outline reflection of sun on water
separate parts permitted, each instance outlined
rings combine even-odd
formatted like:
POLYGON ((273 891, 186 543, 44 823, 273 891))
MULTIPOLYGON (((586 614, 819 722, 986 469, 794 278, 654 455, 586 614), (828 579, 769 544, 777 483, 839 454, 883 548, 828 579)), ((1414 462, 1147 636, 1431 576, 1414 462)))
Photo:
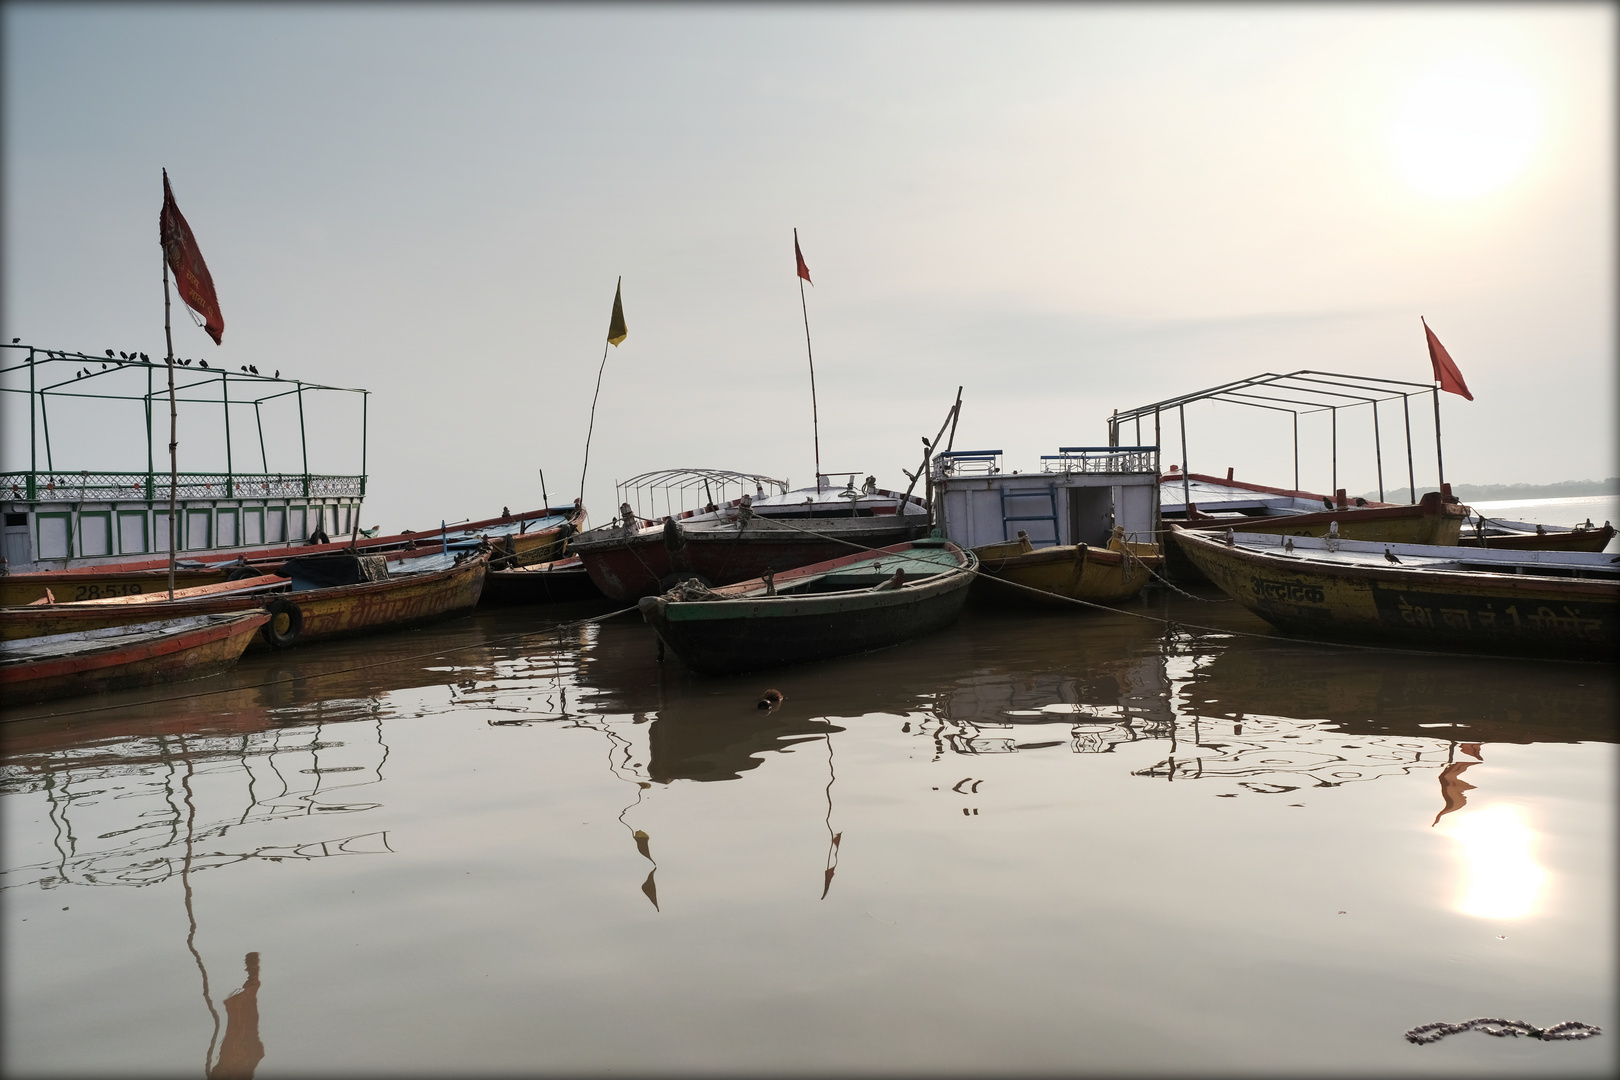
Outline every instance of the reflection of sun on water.
POLYGON ((1436 65, 1415 80, 1405 94, 1395 120, 1392 146, 1396 167, 1410 185, 1423 194, 1447 199, 1476 197, 1502 186, 1522 173, 1539 141, 1542 123, 1539 95, 1527 79, 1510 68, 1485 60, 1458 58, 1436 65))
POLYGON ((1460 843, 1469 876, 1468 884, 1456 907, 1461 913, 1488 918, 1511 919, 1530 915, 1538 900, 1547 873, 1534 860, 1531 849, 1534 834, 1518 808, 1500 805, 1486 809, 1459 813, 1447 832, 1460 843))

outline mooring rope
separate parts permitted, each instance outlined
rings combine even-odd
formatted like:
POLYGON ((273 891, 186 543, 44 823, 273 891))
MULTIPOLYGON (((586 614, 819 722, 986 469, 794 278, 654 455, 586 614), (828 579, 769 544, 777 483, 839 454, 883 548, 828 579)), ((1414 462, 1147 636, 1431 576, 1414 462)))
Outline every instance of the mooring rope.
POLYGON ((1521 1035, 1544 1041, 1565 1041, 1582 1040, 1602 1034, 1601 1027, 1575 1021, 1565 1021, 1546 1028, 1540 1028, 1523 1021, 1513 1021, 1497 1018, 1477 1018, 1458 1024, 1438 1022, 1416 1027, 1405 1033, 1406 1041, 1418 1045, 1432 1044, 1450 1035, 1476 1030, 1495 1037, 1517 1037, 1521 1035))

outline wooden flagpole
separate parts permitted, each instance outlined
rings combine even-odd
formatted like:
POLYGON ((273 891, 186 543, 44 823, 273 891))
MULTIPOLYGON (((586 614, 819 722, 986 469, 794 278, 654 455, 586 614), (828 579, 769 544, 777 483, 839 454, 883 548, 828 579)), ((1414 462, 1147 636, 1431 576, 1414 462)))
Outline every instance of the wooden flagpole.
POLYGON ((581 500, 583 500, 585 479, 588 465, 589 448, 594 427, 594 416, 607 354, 608 344, 604 342, 604 352, 600 366, 593 398, 584 453, 584 459, 580 484, 581 500))
MULTIPOLYGON (((819 465, 819 425, 814 376, 813 359, 807 313, 807 306, 804 290, 804 276, 798 276, 801 298, 801 309, 803 314, 807 345, 807 358, 809 362, 810 382, 812 397, 812 406, 814 453, 816 476, 816 489, 819 495, 822 480, 819 465)), ((796 227, 794 233, 796 256, 799 252, 796 227)))
MULTIPOLYGON (((612 341, 613 324, 610 319, 609 335, 604 344, 604 352, 599 368, 591 409, 583 460, 580 488, 580 499, 583 506, 584 486, 588 464, 589 448, 594 427, 594 415, 600 390, 600 386, 608 353, 608 348, 612 341)), ((622 275, 616 285, 616 310, 622 287, 622 275)))
POLYGON ((163 249, 163 277, 165 308, 166 363, 168 370, 168 390, 171 418, 171 431, 169 445, 171 464, 171 479, 168 516, 169 526, 168 599, 173 601, 175 589, 177 541, 176 528, 177 477, 177 412, 174 377, 175 360, 173 351, 170 310, 171 306, 169 283, 167 248, 163 249))
MULTIPOLYGON (((1441 448, 1441 430, 1439 400, 1440 387, 1437 382, 1434 392, 1433 390, 1435 426, 1438 483, 1443 493, 1444 489, 1443 459, 1441 448)), ((1414 490, 1413 499, 1416 502, 1416 494, 1414 490)))

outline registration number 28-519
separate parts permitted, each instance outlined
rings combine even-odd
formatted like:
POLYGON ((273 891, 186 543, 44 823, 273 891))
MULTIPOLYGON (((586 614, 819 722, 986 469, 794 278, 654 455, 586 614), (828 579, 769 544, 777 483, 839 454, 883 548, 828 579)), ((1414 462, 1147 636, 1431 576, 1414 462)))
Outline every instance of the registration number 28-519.
POLYGON ((141 583, 108 583, 79 585, 73 586, 74 592, 73 601, 137 594, 143 591, 141 583))

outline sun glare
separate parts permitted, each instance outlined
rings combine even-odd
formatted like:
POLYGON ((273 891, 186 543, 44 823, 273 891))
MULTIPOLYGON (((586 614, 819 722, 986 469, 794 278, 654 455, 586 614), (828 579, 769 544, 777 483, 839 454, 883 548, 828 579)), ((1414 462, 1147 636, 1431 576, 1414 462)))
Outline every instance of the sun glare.
POLYGON ((1414 190, 1439 199, 1465 199, 1484 195, 1510 182, 1525 170, 1540 140, 1542 123, 1540 95, 1524 75, 1504 65, 1481 58, 1454 58, 1431 67, 1409 85, 1395 113, 1392 147, 1396 169, 1414 190))
POLYGON ((1461 913, 1485 918, 1514 919, 1530 914, 1536 906, 1546 875, 1544 869, 1535 861, 1531 848, 1534 834, 1517 807, 1499 806, 1460 814, 1448 831, 1460 844, 1469 879, 1456 908, 1461 913))

